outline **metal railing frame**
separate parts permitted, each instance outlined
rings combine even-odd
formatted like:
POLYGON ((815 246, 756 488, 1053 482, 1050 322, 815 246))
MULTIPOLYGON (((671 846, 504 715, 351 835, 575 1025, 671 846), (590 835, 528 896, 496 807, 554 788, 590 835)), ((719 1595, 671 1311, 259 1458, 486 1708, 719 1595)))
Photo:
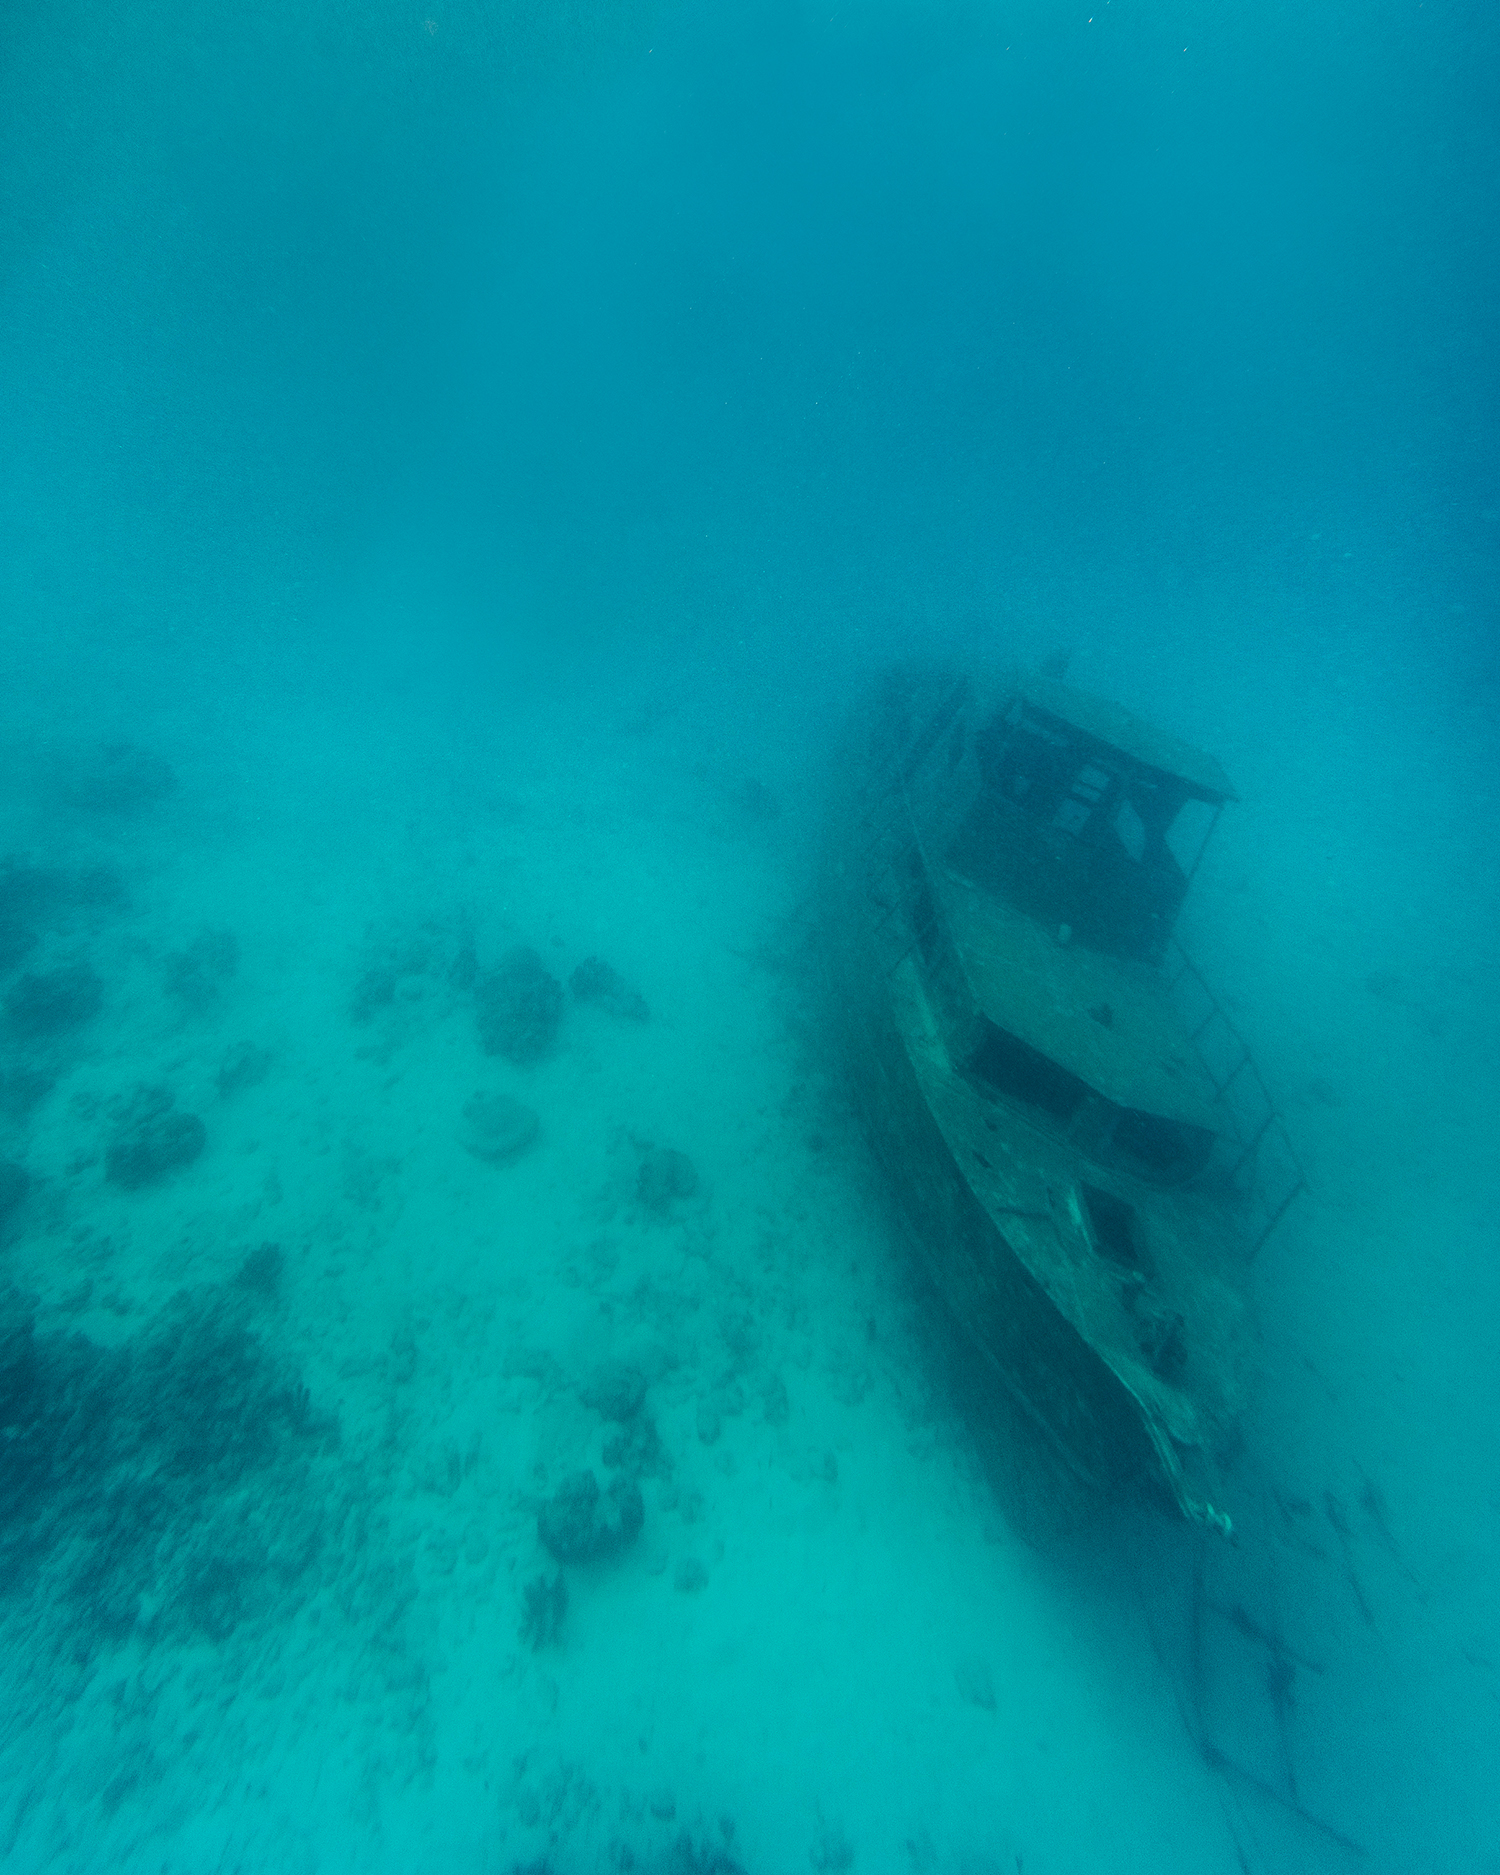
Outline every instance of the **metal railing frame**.
POLYGON ((1248 1260, 1253 1262, 1299 1196, 1309 1188, 1298 1152, 1249 1048, 1202 973, 1176 938, 1169 941, 1166 960, 1168 991, 1182 1010, 1182 986, 1189 981, 1202 999, 1205 1012, 1189 1032, 1196 1057, 1212 1085, 1238 1151, 1227 1177, 1251 1201, 1259 1195, 1268 1213, 1250 1248, 1248 1260), (1259 1190, 1260 1155, 1268 1139, 1274 1139, 1290 1170, 1284 1187, 1268 1194, 1259 1190), (1248 1081, 1261 1105, 1259 1119, 1245 1125, 1231 1098, 1232 1090, 1248 1081), (1216 1025, 1227 1039, 1232 1063, 1227 1069, 1216 1066, 1204 1042, 1216 1025))

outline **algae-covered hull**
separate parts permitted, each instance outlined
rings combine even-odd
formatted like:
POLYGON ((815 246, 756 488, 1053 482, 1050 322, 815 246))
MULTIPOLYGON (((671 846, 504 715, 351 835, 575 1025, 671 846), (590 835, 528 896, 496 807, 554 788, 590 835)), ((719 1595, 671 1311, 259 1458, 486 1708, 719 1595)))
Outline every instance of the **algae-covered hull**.
POLYGON ((1223 1073, 1212 1054, 1228 1027, 1216 1005, 1188 1006, 1202 982, 1175 954, 1170 931, 1198 850, 1230 788, 1213 762, 1054 680, 895 672, 854 722, 841 756, 823 869, 821 927, 829 983, 865 1122, 927 1273, 996 1393, 1063 1474, 1092 1493, 1136 1487, 1161 1494, 1191 1519, 1228 1528, 1221 1471, 1245 1401, 1251 1333, 1247 1294, 1252 1255, 1301 1182, 1287 1153, 1267 1186, 1266 1158, 1284 1139, 1246 1055, 1223 1073))

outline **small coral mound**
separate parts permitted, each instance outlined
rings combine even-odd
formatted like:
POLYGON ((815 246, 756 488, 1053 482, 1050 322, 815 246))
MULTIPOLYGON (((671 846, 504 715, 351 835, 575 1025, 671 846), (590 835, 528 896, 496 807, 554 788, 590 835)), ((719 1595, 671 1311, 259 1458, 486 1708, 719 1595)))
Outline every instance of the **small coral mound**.
POLYGON ((167 956, 164 969, 164 989, 191 1013, 203 1013, 218 1001, 227 983, 238 972, 239 947, 232 933, 220 928, 205 931, 183 950, 167 956))
POLYGON ((569 980, 571 990, 577 1000, 599 1005, 616 1018, 643 1022, 649 1020, 650 1010, 645 998, 628 984, 607 962, 596 956, 590 956, 575 968, 569 980))
POLYGON ((699 1182, 696 1168, 686 1154, 671 1148, 652 1148, 646 1155, 639 1169, 636 1184, 637 1197, 646 1209, 660 1216, 668 1216, 676 1200, 691 1196, 697 1191, 699 1182))
POLYGON ((46 973, 28 973, 15 984, 6 997, 4 1006, 5 1024, 14 1037, 30 1041, 44 1040, 78 1027, 98 1014, 103 1004, 103 984, 97 975, 87 964, 77 964, 46 973))
POLYGON ((608 1420, 624 1423, 636 1415, 644 1401, 647 1389, 646 1377, 638 1367, 626 1362, 610 1361, 597 1366, 579 1388, 581 1402, 608 1420))
POLYGON ((160 1181, 198 1159, 206 1144, 206 1130, 199 1116, 175 1111, 173 1094, 162 1088, 142 1088, 121 1108, 116 1135, 106 1154, 106 1178, 127 1190, 135 1191, 160 1181))
POLYGON ((536 952, 527 946, 511 950, 499 965, 477 978, 474 990, 479 1035, 485 1051, 523 1065, 534 1062, 548 1054, 555 1044, 563 1009, 563 991, 560 982, 549 973, 536 952))
POLYGON ((541 1540, 559 1563, 580 1563, 606 1559, 625 1551, 639 1536, 644 1520, 644 1504, 639 1484, 632 1476, 616 1476, 602 1493, 592 1471, 582 1471, 564 1480, 538 1513, 538 1530, 541 1540))
POLYGON ((259 1084, 266 1076, 272 1064, 270 1052, 246 1041, 231 1047, 224 1056, 215 1077, 215 1082, 221 1097, 225 1098, 259 1084))
POLYGON ((471 1097, 463 1107, 459 1130, 460 1143, 474 1156, 490 1164, 506 1164, 518 1159, 535 1143, 539 1132, 539 1118, 532 1109, 506 1095, 480 1093, 471 1097))

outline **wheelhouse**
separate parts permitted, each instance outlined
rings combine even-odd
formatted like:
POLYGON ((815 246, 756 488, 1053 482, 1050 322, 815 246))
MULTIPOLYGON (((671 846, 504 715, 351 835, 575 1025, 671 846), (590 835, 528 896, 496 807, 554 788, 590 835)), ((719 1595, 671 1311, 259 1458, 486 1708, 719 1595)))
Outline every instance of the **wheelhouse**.
POLYGON ((1070 940, 1117 957, 1160 963, 1187 888, 1222 808, 1234 795, 1226 777, 1212 759, 1149 728, 1127 712, 1046 677, 1030 679, 976 734, 979 791, 947 857, 952 867, 1070 940))

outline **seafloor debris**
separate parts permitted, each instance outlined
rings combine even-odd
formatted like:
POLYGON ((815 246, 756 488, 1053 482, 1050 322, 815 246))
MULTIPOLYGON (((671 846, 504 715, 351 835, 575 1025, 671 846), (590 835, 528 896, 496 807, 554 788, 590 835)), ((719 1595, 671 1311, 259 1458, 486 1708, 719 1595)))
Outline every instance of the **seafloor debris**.
POLYGON ((480 975, 473 986, 480 1040, 486 1052, 522 1064, 535 1063, 554 1048, 563 1008, 562 984, 548 972, 535 950, 523 946, 510 951, 495 968, 480 975))
POLYGON ((578 1563, 607 1559, 627 1549, 639 1536, 644 1520, 644 1504, 639 1484, 633 1476, 623 1473, 616 1476, 602 1492, 592 1471, 583 1471, 566 1478, 539 1511, 538 1529, 542 1542, 559 1562, 578 1563))
POLYGON ((79 963, 48 972, 26 974, 7 993, 4 1006, 5 1023, 13 1036, 26 1041, 44 1040, 76 1028, 97 1015, 103 1004, 103 983, 88 964, 79 963))
POLYGON ((106 1154, 106 1178, 130 1191, 156 1183, 199 1158, 206 1144, 206 1128, 198 1115, 176 1112, 174 1096, 166 1088, 141 1087, 118 1108, 117 1132, 106 1154))
POLYGON ((272 1064, 271 1052, 248 1042, 242 1042, 234 1045, 226 1051, 214 1080, 220 1095, 225 1098, 256 1085, 264 1079, 272 1064))
POLYGON ((163 980, 166 993, 181 1002, 188 1012, 200 1014, 211 1008, 221 998, 225 985, 236 975, 239 964, 239 946, 232 933, 223 929, 210 929, 203 932, 182 951, 169 954, 165 961, 163 980))
POLYGON ((1344 1506, 1331 1491, 1324 1491, 1324 1505, 1328 1520, 1338 1540, 1345 1565, 1345 1578, 1366 1625, 1375 1631, 1376 1621, 1372 1608, 1354 1565, 1353 1535, 1344 1506))
POLYGON ((698 1557, 684 1557, 678 1564, 674 1573, 674 1586, 678 1592, 689 1594, 699 1593, 707 1586, 709 1578, 706 1566, 698 1557))
POLYGON ((647 1386, 646 1376, 638 1367, 624 1361, 608 1361, 595 1368, 579 1389, 579 1397, 584 1405, 599 1413, 603 1418, 622 1423, 634 1417, 644 1402, 647 1386))
POLYGON ((285 1267, 285 1256, 279 1244, 272 1242, 264 1242, 245 1257, 233 1281, 233 1287, 246 1292, 266 1302, 273 1302, 279 1299, 285 1267))
POLYGON ((52 1077, 35 1069, 20 1068, 7 1073, 0 1073, 0 1119, 16 1122, 25 1121, 34 1109, 51 1091, 55 1083, 52 1077))
POLYGON ((371 932, 367 961, 355 983, 349 1009, 351 1020, 362 1027, 390 1009, 426 1000, 428 996, 446 991, 467 994, 473 987, 477 968, 472 933, 464 916, 429 916, 412 925, 410 921, 382 934, 371 932))
POLYGON ((560 1569, 552 1577, 542 1574, 526 1585, 524 1592, 524 1613, 520 1630, 521 1637, 534 1650, 560 1643, 568 1606, 568 1592, 564 1575, 560 1569))
POLYGON ((477 1093, 464 1104, 459 1129, 459 1141, 472 1155, 490 1164, 506 1164, 518 1159, 535 1143, 539 1132, 539 1118, 532 1109, 506 1095, 477 1093))
POLYGON ((0 1421, 6 1429, 0 1515, 0 1606, 42 1582, 48 1605, 68 1630, 67 1655, 79 1663, 130 1638, 222 1642, 243 1622, 286 1618, 313 1584, 332 1535, 326 1492, 308 1487, 308 1463, 337 1444, 337 1423, 315 1412, 298 1372, 263 1341, 251 1325, 256 1298, 231 1285, 184 1292, 119 1345, 98 1344, 79 1332, 39 1329, 34 1299, 0 1288, 0 1421))
POLYGON ((674 1463, 662 1443, 654 1420, 647 1414, 639 1413, 604 1443, 601 1455, 605 1466, 619 1469, 631 1476, 670 1476, 674 1463))
POLYGON ((660 1216, 669 1214, 676 1199, 690 1197, 697 1191, 699 1182, 696 1168, 686 1154, 671 1148, 650 1148, 643 1160, 637 1176, 636 1187, 637 1196, 646 1209, 660 1216))
POLYGON ((571 990, 576 1000, 597 1004, 617 1018, 644 1022, 649 1019, 650 1011, 645 998, 627 983, 613 967, 597 956, 590 956, 575 968, 569 980, 571 990))

